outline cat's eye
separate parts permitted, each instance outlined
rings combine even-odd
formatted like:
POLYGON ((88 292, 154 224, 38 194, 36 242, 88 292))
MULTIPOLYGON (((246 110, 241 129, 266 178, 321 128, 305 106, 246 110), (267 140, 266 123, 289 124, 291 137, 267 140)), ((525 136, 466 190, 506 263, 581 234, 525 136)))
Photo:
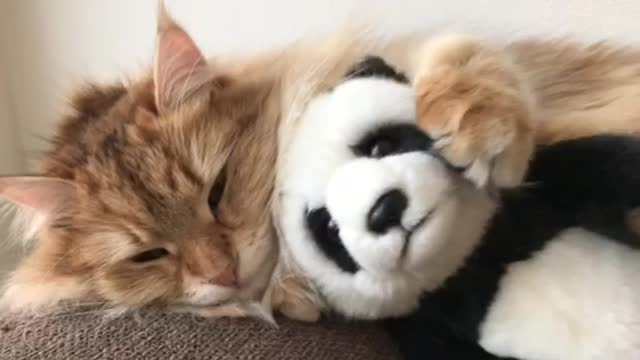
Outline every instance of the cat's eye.
POLYGON ((224 193, 226 185, 225 175, 221 174, 216 181, 210 190, 208 198, 208 204, 212 214, 216 214, 224 193))
POLYGON ((136 255, 131 258, 132 261, 138 263, 143 263, 152 261, 157 260, 166 256, 170 254, 166 249, 162 248, 155 248, 148 250, 144 251, 136 255))

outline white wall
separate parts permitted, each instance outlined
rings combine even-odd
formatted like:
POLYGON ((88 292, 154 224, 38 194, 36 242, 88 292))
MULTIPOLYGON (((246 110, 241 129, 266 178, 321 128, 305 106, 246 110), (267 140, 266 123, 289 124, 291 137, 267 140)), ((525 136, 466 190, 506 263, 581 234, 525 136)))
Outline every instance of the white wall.
POLYGON ((9 16, 7 9, 7 3, 4 2, 0 4, 0 174, 8 174, 18 172, 21 170, 24 159, 24 155, 22 152, 20 138, 17 132, 17 123, 14 118, 11 107, 9 81, 7 75, 11 69, 7 62, 11 49, 2 45, 8 45, 8 41, 6 24, 9 16))
MULTIPOLYGON (((0 175, 13 174, 21 173, 23 171, 24 157, 15 119, 12 112, 9 84, 7 75, 10 70, 6 61, 9 49, 0 46, 0 175)), ((7 237, 6 225, 8 222, 8 218, 0 218, 0 282, 5 273, 14 263, 16 251, 5 245, 3 240, 7 237)), ((7 43, 4 36, 6 34, 4 25, 8 17, 8 13, 6 10, 6 2, 0 4, 0 45, 8 44, 7 43)))
POLYGON ((17 130, 17 126, 13 120, 14 118, 11 110, 5 69, 0 68, 0 175, 5 174, 14 174, 20 172, 24 159, 24 154, 22 153, 20 141, 17 130))
MULTIPOLYGON (((6 84, 6 78, 4 77, 5 69, 0 68, 0 175, 16 174, 22 171, 22 166, 24 158, 21 148, 16 140, 18 134, 14 125, 13 118, 9 104, 9 98, 6 84)), ((14 258, 15 251, 4 244, 3 240, 7 238, 6 226, 9 220, 4 217, 0 217, 0 282, 3 274, 14 262, 9 260, 14 258)), ((0 216, 2 213, 2 208, 0 208, 0 216)))

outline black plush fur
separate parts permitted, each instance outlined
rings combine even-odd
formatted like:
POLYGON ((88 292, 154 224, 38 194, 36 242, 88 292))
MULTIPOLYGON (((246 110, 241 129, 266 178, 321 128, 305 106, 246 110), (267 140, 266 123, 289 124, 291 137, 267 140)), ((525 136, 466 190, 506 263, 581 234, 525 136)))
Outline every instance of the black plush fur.
POLYGON ((387 63, 379 56, 367 56, 355 65, 345 76, 347 78, 372 77, 378 77, 391 79, 401 83, 408 83, 408 79, 404 74, 399 72, 387 63))
POLYGON ((338 266, 343 271, 353 274, 360 270, 360 266, 358 265, 344 246, 339 234, 339 229, 332 225, 332 218, 326 207, 322 207, 312 210, 308 210, 305 217, 307 230, 309 231, 312 238, 322 252, 338 266))
POLYGON ((496 294, 499 282, 509 264, 530 258, 532 253, 543 248, 555 235, 568 228, 579 227, 604 235, 631 248, 640 248, 640 240, 631 230, 626 221, 628 212, 640 206, 640 139, 621 136, 598 136, 563 142, 538 149, 527 176, 527 185, 516 190, 502 191, 501 204, 478 248, 469 257, 462 268, 439 289, 424 296, 417 312, 403 319, 388 320, 387 325, 407 359, 451 360, 472 359, 502 359, 486 352, 477 345, 479 328, 496 294))
POLYGON ((411 151, 429 151, 434 142, 414 125, 406 124, 399 124, 397 125, 389 125, 373 130, 366 135, 355 145, 351 149, 356 156, 363 157, 374 157, 378 158, 396 154, 405 153, 411 151))

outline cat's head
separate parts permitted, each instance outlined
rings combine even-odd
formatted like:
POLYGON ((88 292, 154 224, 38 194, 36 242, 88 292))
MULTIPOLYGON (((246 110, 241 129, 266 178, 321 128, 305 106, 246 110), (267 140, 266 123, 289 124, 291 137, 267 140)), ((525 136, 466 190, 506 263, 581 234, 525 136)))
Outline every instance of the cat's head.
POLYGON ((367 59, 361 64, 370 70, 350 75, 346 81, 313 100, 305 111, 283 167, 280 188, 281 211, 279 217, 284 242, 294 261, 314 286, 320 302, 345 315, 358 318, 376 318, 404 315, 416 308, 422 294, 437 287, 460 266, 462 261, 476 243, 493 208, 489 195, 464 179, 457 169, 447 164, 432 148, 432 139, 417 127, 414 90, 390 69, 380 71, 386 67, 381 59, 367 59))
POLYGON ((258 66, 236 66, 229 68, 208 64, 188 34, 162 12, 159 25, 157 49, 152 76, 125 85, 85 87, 72 101, 73 112, 61 125, 46 157, 42 176, 0 178, 0 196, 37 215, 27 223, 37 233, 33 248, 9 280, 4 300, 9 307, 20 308, 53 304, 62 300, 95 301, 130 307, 152 304, 212 307, 235 300, 258 300, 270 276, 276 252, 270 212, 276 156, 277 108, 275 79, 258 66))

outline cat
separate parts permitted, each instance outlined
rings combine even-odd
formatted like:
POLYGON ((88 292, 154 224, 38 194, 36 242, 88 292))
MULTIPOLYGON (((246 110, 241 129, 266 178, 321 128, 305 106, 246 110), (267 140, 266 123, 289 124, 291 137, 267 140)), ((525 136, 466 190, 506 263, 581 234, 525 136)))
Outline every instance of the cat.
MULTIPOLYGON (((451 58, 462 47, 448 36, 409 36, 386 41, 361 29, 341 29, 329 38, 307 39, 261 54, 205 59, 189 35, 161 8, 154 71, 126 84, 90 85, 73 98, 71 115, 63 119, 38 177, 0 177, 0 196, 37 216, 27 219, 23 235, 36 234, 32 250, 10 277, 1 302, 6 309, 43 311, 63 302, 96 302, 115 307, 135 308, 149 304, 211 316, 242 316, 255 313, 253 305, 259 303, 297 319, 312 321, 319 318, 320 302, 278 241, 278 229, 273 223, 273 215, 278 216, 278 176, 300 114, 312 97, 337 85, 348 70, 367 55, 379 55, 402 70, 417 88, 417 108, 425 110, 420 117, 421 127, 453 145, 465 139, 497 139, 494 122, 531 140, 523 143, 512 138, 499 151, 474 148, 460 160, 441 143, 442 152, 463 167, 488 153, 495 157, 511 146, 531 146, 536 141, 550 141, 597 132, 627 132, 634 128, 640 105, 628 100, 640 92, 640 52, 601 45, 592 48, 561 42, 522 43, 495 48, 479 40, 458 40, 497 61, 486 66, 509 74, 504 78, 487 71, 467 71, 467 65, 477 63, 451 58), (511 91, 513 76, 517 80, 516 91, 481 108, 493 116, 496 104, 513 102, 528 109, 522 122, 484 115, 474 106, 447 117, 449 97, 432 97, 436 88, 443 96, 456 91, 443 80, 443 74, 459 73, 479 83, 493 82, 511 91), (469 132, 451 123, 477 123, 486 125, 469 132), (592 120, 600 117, 622 119, 618 124, 592 120), (580 68, 581 61, 592 66, 586 74, 580 68), (545 119, 534 126, 536 114, 545 119), (516 124, 530 124, 519 129, 516 124)), ((494 183, 513 186, 521 165, 516 161, 505 166, 506 175, 488 176, 494 183)), ((454 101, 470 101, 471 93, 456 94, 454 101)))
POLYGON ((218 73, 210 67, 189 36, 165 15, 159 23, 157 52, 153 72, 127 85, 120 83, 108 86, 87 85, 72 98, 72 113, 62 121, 42 164, 42 176, 8 177, 0 179, 0 193, 16 203, 35 210, 41 220, 36 222, 38 236, 33 250, 10 277, 3 299, 4 305, 11 310, 45 309, 64 301, 105 303, 116 307, 133 308, 151 304, 201 312, 206 315, 243 315, 251 310, 268 283, 277 256, 269 207, 274 181, 273 169, 276 159, 276 116, 271 99, 276 91, 276 79, 266 72, 255 72, 248 68, 218 73))

